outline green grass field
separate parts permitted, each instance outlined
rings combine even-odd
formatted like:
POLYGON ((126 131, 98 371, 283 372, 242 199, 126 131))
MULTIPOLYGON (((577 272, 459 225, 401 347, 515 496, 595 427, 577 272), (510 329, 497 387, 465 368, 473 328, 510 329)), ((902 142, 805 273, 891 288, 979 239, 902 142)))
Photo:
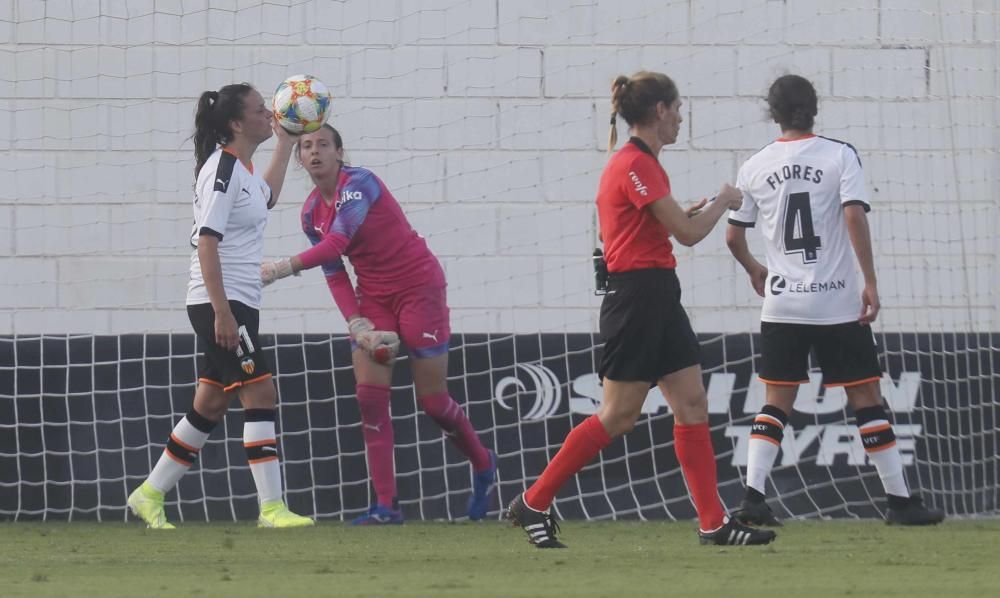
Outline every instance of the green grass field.
POLYGON ((506 596, 712 596, 788 598, 802 596, 1000 596, 1000 582, 993 570, 1000 548, 999 520, 950 521, 936 528, 904 529, 887 527, 879 522, 793 522, 780 529, 777 543, 767 547, 729 548, 699 546, 692 523, 564 522, 562 536, 569 550, 537 550, 527 544, 523 532, 498 522, 474 524, 412 523, 392 528, 357 528, 329 523, 305 530, 260 530, 248 524, 188 524, 172 532, 153 532, 136 524, 50 523, 0 523, 0 596, 302 596, 506 596))

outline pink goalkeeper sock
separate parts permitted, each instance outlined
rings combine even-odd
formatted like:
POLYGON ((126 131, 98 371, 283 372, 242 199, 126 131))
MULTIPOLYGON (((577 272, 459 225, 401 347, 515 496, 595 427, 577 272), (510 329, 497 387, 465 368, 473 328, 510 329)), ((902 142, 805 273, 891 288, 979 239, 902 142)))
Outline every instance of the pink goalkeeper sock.
POLYGON ((419 401, 426 414, 436 421, 451 439, 458 449, 469 458, 474 470, 478 472, 485 471, 491 465, 488 451, 483 446, 464 411, 447 393, 443 392, 419 397, 419 401))
POLYGON ((369 472, 379 505, 392 508, 396 495, 396 485, 393 460, 394 436, 390 413, 390 390, 389 386, 358 384, 356 388, 362 422, 362 428, 366 449, 369 472))

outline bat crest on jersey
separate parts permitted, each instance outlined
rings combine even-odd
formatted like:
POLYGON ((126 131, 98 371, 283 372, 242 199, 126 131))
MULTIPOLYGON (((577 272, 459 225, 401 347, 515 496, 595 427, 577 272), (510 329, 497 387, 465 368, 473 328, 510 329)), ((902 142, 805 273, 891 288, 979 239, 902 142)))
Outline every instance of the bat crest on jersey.
POLYGON ((241 367, 246 374, 251 375, 255 372, 255 364, 253 359, 249 357, 245 357, 241 362, 241 367))
POLYGON ((255 371, 255 363, 252 355, 256 349, 245 325, 240 325, 238 329, 239 343, 236 348, 235 352, 237 357, 240 358, 240 366, 247 375, 252 375, 255 371))

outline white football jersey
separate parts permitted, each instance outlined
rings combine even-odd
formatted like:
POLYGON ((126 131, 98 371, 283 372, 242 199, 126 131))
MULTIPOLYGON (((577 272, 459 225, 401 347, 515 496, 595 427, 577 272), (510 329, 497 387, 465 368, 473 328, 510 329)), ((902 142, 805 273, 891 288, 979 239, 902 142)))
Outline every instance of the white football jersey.
POLYGON ((199 172, 193 201, 194 221, 190 242, 193 247, 186 305, 210 303, 203 279, 197 248, 200 237, 207 234, 217 237, 220 241, 218 247, 224 288, 228 299, 238 301, 256 309, 260 308, 261 288, 260 266, 263 256, 264 231, 267 221, 271 191, 264 179, 248 170, 234 155, 219 148, 208 159, 199 172))
POLYGON ((747 160, 740 169, 736 184, 744 196, 741 208, 730 213, 729 224, 747 227, 758 226, 765 241, 768 272, 762 315, 762 321, 824 325, 856 321, 862 309, 859 270, 844 220, 843 206, 857 203, 870 211, 868 195, 859 157, 854 147, 847 143, 818 136, 810 136, 796 140, 776 140, 747 160))

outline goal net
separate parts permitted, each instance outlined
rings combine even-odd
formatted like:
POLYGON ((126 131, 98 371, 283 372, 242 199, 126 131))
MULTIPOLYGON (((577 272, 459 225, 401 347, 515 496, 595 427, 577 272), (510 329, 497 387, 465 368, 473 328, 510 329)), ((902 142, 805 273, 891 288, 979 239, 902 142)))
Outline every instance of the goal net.
MULTIPOLYGON (((195 99, 204 90, 243 80, 255 84, 266 98, 285 76, 307 71, 327 83, 334 95, 333 125, 342 132, 350 164, 370 168, 384 180, 446 268, 452 319, 449 389, 499 459, 500 483, 491 516, 539 475, 572 427, 597 409, 602 395, 594 370, 600 353, 591 256, 597 240, 593 195, 605 161, 611 78, 643 69, 667 72, 681 88, 685 121, 678 142, 660 154, 677 198, 686 201, 712 195, 756 149, 778 136, 761 99, 773 78, 792 71, 812 79, 821 97, 817 132, 853 143, 861 154, 872 197, 871 223, 884 310, 875 328, 886 373, 882 381, 911 486, 953 516, 998 513, 998 238, 1000 206, 1000 6, 980 0, 719 1, 523 0, 299 0, 78 2, 0 2, 0 479, 0 519, 123 519, 125 498, 157 461, 172 427, 191 406, 198 354, 183 306, 189 256, 195 99)), ((261 329, 277 371, 280 445, 287 500, 293 510, 327 519, 352 518, 372 502, 345 327, 317 271, 266 288, 261 329)), ((721 226, 693 249, 676 248, 685 305, 701 340, 722 499, 733 508, 742 496, 749 424, 764 400, 756 374, 760 303, 724 243, 721 226)), ((841 391, 822 389, 818 372, 802 387, 769 486, 777 514, 786 517, 878 517, 884 509, 882 486, 866 458, 841 391)), ((651 391, 637 426, 567 484, 554 505, 561 517, 689 519, 695 515, 673 450, 672 417, 662 397, 651 391)), ((405 358, 396 366, 392 404, 400 503, 408 519, 461 519, 471 486, 469 465, 417 406, 405 358)), ((243 414, 236 400, 193 469, 167 498, 168 517, 184 521, 255 518, 256 496, 241 444, 243 414)), ((306 248, 298 213, 310 186, 303 170, 292 167, 267 229, 266 255, 284 257, 306 248)), ((270 141, 254 157, 260 168, 269 161, 270 141)), ((751 247, 762 257, 758 236, 750 232, 751 247)))

